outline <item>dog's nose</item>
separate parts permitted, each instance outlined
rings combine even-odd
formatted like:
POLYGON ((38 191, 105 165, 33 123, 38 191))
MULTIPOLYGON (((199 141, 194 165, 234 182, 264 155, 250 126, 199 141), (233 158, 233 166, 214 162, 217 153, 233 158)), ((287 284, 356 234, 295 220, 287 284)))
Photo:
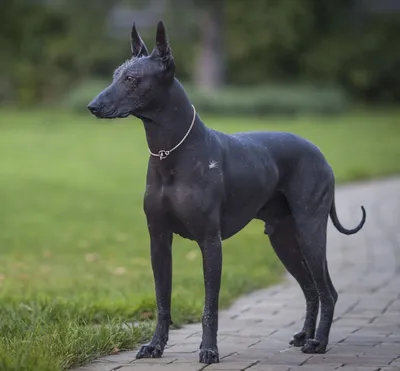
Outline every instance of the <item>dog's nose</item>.
POLYGON ((91 101, 91 104, 90 102, 88 106, 87 106, 91 113, 94 114, 98 113, 99 111, 99 106, 95 104, 94 105, 91 101))

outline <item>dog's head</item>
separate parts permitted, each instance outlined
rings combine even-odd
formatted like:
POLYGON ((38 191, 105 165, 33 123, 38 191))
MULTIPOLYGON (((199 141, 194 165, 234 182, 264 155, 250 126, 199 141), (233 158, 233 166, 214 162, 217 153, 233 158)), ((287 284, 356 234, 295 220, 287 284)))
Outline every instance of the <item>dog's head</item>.
POLYGON ((112 83, 101 92, 89 103, 88 108, 97 118, 122 118, 132 115, 140 117, 146 112, 152 110, 156 110, 163 102, 174 79, 175 65, 166 33, 165 28, 163 23, 159 21, 156 36, 156 44, 151 54, 149 56, 146 46, 136 30, 135 24, 133 24, 131 35, 131 45, 132 57, 115 70, 112 83))

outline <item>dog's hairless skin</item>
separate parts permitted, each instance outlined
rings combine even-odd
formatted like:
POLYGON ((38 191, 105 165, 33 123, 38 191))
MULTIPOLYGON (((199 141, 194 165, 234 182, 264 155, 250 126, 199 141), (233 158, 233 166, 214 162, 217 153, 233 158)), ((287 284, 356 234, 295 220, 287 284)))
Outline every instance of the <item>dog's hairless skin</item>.
POLYGON ((155 282, 158 317, 156 328, 151 341, 140 348, 137 358, 162 356, 167 341, 171 317, 171 278, 172 274, 171 251, 173 234, 196 241, 202 251, 205 291, 205 303, 202 321, 203 331, 199 357, 202 363, 215 363, 219 361, 217 344, 218 308, 222 264, 221 241, 235 235, 253 219, 262 220, 273 247, 283 264, 299 283, 306 299, 306 315, 303 328, 295 335, 290 344, 301 347, 304 353, 325 353, 338 295, 330 279, 326 258, 326 235, 328 216, 340 233, 351 234, 358 232, 364 225, 366 214, 362 206, 362 222, 352 230, 345 229, 337 218, 334 199, 334 173, 318 148, 308 141, 290 133, 268 132, 248 132, 229 135, 207 128, 195 112, 182 86, 175 77, 175 65, 163 23, 159 21, 154 50, 149 54, 134 25, 132 29, 132 57, 115 71, 112 83, 89 104, 90 111, 99 118, 121 118, 133 115, 143 120, 150 151, 157 155, 161 150, 168 151, 176 146, 188 132, 194 118, 194 123, 185 140, 172 152, 149 158, 144 206, 151 242, 151 259, 155 282), (315 325, 320 304, 321 317, 317 330, 315 325))

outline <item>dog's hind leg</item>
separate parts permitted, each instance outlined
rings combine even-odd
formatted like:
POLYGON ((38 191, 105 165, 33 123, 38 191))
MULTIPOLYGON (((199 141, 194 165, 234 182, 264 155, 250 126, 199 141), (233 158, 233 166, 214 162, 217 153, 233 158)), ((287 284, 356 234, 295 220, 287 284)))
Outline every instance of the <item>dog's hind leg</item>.
POLYGON ((327 270, 326 257, 326 234, 327 216, 322 220, 319 218, 312 218, 312 220, 301 220, 298 227, 300 244, 307 264, 309 268, 314 281, 317 288, 321 305, 321 317, 316 334, 315 339, 309 339, 301 350, 306 353, 324 353, 328 343, 330 330, 333 318, 335 305, 337 298, 337 293, 332 284, 327 270))
POLYGON ((331 187, 328 182, 325 186, 321 185, 316 185, 303 190, 298 185, 295 192, 301 192, 302 198, 288 196, 288 199, 295 221, 298 239, 303 256, 309 270, 318 292, 321 308, 321 315, 315 338, 308 340, 301 350, 305 353, 325 353, 329 339, 329 335, 333 318, 335 305, 337 300, 337 293, 333 286, 329 275, 326 258, 327 224, 332 197, 331 187))
POLYGON ((331 278, 329 274, 328 265, 326 260, 326 272, 328 283, 331 293, 334 298, 335 302, 336 303, 338 299, 338 294, 334 286, 333 285, 331 278))
POLYGON ((319 300, 317 291, 310 272, 304 259, 298 242, 294 219, 291 214, 289 206, 284 196, 280 195, 270 201, 260 213, 258 217, 265 222, 265 233, 269 236, 271 244, 279 258, 287 270, 296 280, 299 284, 304 294, 306 301, 306 312, 305 319, 302 330, 295 334, 290 344, 296 346, 304 346, 307 340, 314 338, 317 318, 319 307, 319 300))
POLYGON ((306 301, 306 315, 302 330, 294 335, 289 344, 296 346, 303 346, 308 339, 312 339, 315 334, 316 323, 319 307, 319 302, 318 293, 307 265, 303 258, 296 236, 294 221, 293 217, 289 216, 283 220, 276 226, 274 231, 269 237, 272 245, 276 253, 288 271, 296 280, 299 284, 304 294, 306 301))

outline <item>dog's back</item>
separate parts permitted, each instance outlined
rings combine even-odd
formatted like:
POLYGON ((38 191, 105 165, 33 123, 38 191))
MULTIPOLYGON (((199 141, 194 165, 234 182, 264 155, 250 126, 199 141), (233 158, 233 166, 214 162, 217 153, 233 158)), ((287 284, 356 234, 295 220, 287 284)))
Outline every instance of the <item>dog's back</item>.
POLYGON ((246 168, 261 177, 264 172, 268 177, 267 182, 275 184, 285 178, 290 174, 298 173, 300 172, 305 173, 310 171, 333 175, 332 169, 326 161, 325 157, 317 146, 309 141, 295 134, 284 132, 271 132, 255 131, 230 134, 226 134, 214 131, 214 135, 218 138, 218 144, 222 147, 224 166, 231 168, 240 168, 241 173, 246 172, 246 168))

